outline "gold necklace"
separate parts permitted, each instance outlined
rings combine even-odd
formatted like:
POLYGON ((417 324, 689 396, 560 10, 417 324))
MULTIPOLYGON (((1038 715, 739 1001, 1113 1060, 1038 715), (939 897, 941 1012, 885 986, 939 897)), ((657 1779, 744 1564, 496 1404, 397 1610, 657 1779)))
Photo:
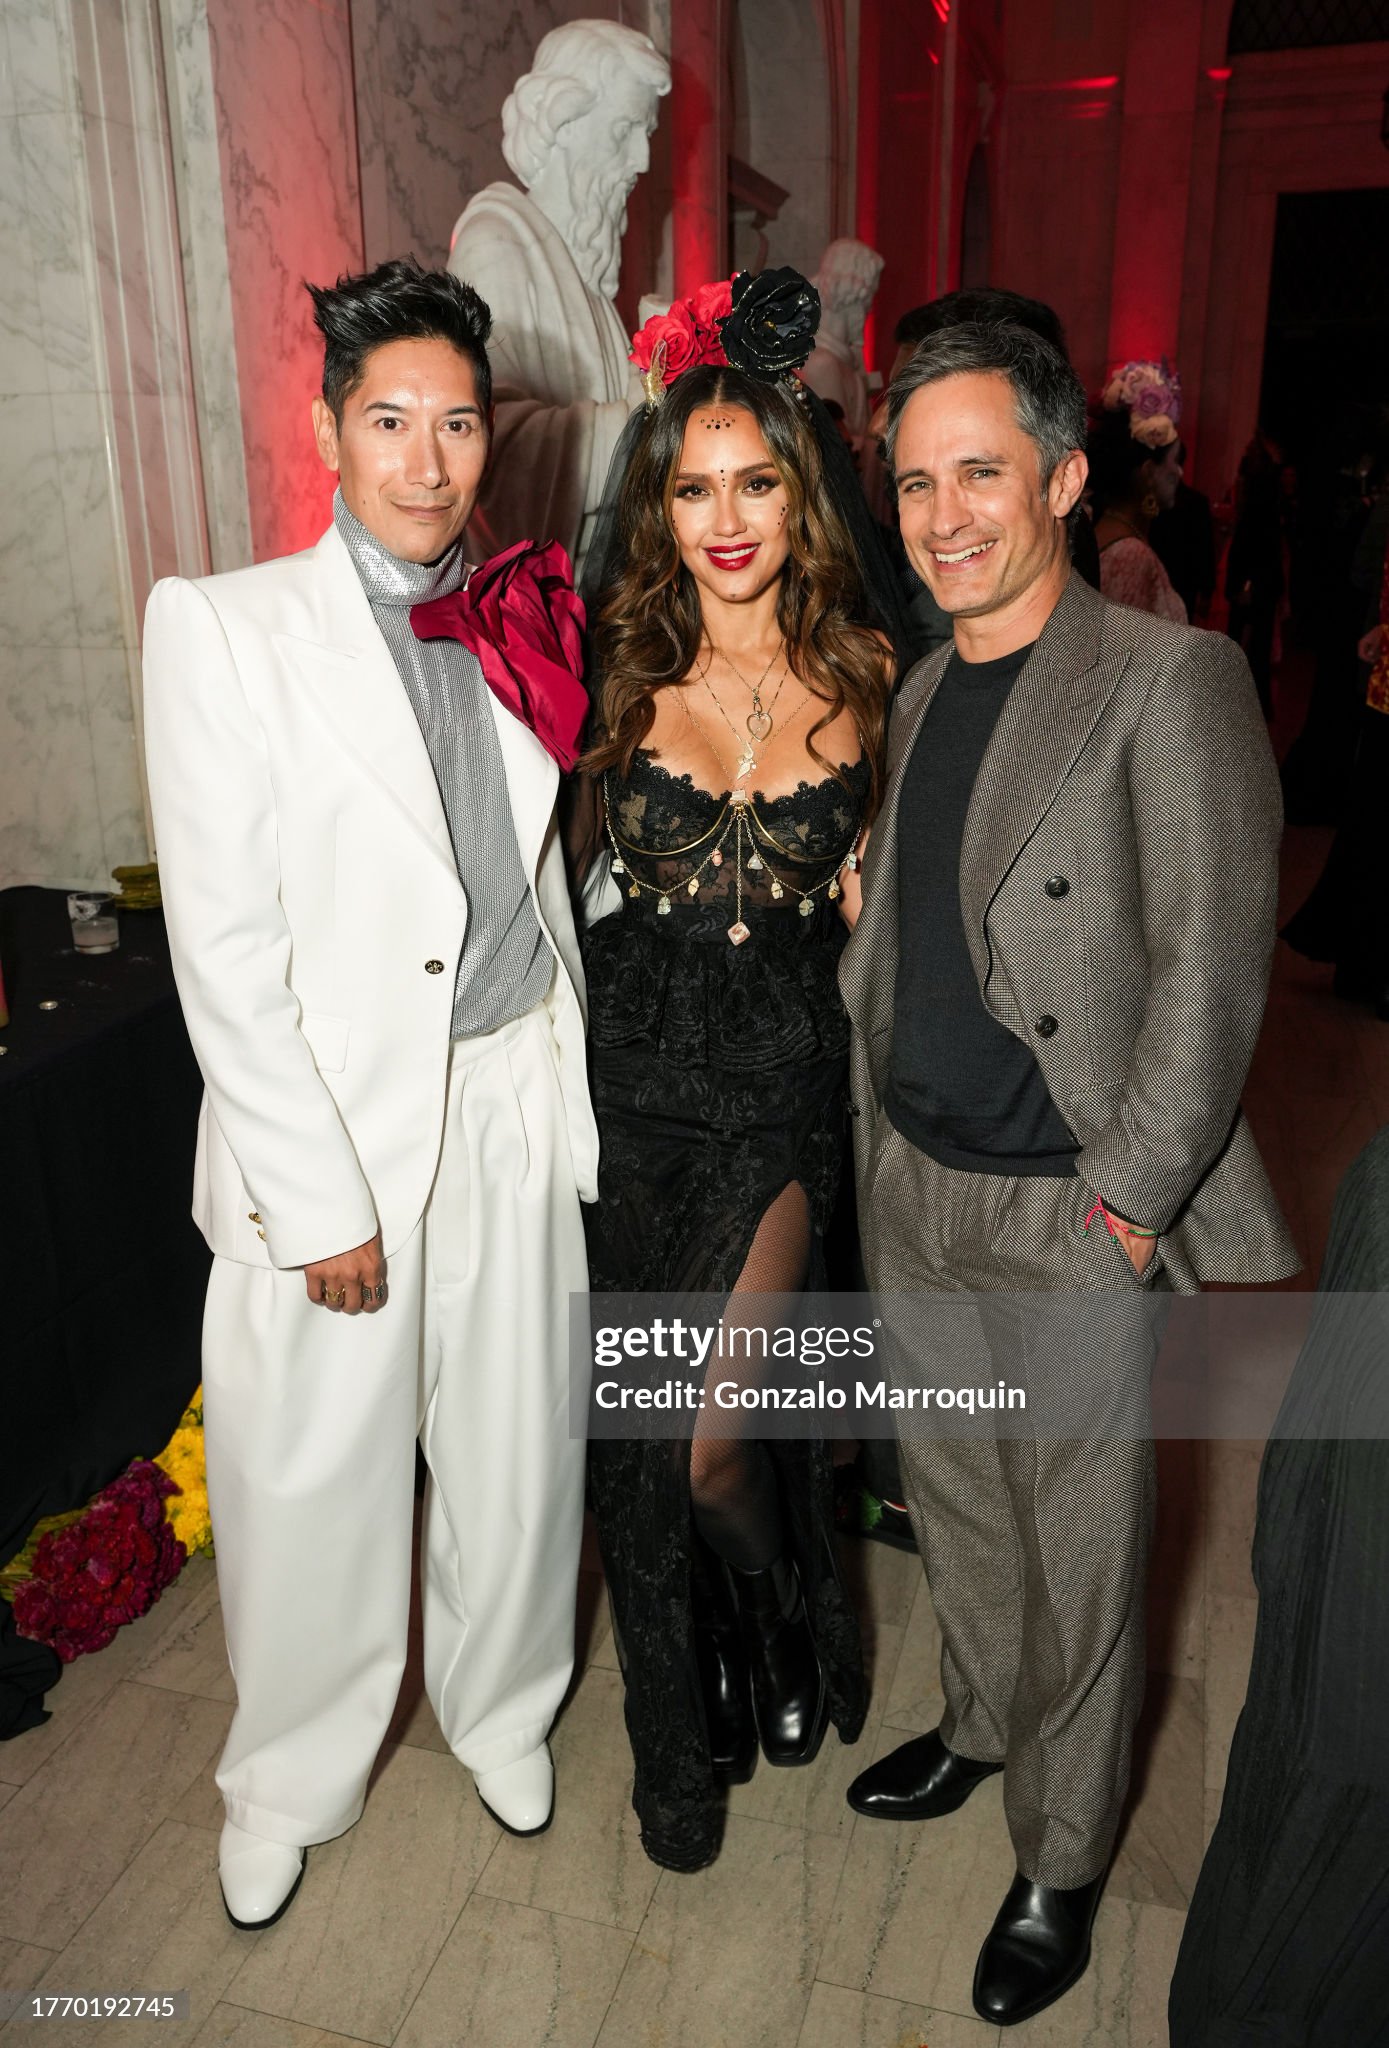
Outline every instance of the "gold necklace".
MULTIPOLYGON (((756 767, 758 758, 751 740, 740 740, 737 730, 711 689, 710 694, 741 751, 733 781, 735 785, 743 781, 756 767)), ((702 722, 694 713, 683 691, 679 699, 688 718, 722 769, 723 763, 717 749, 702 722)), ((792 712, 782 732, 787 731, 798 712, 792 712)), ((774 706, 782 690, 780 685, 773 701, 774 706)))
MULTIPOLYGON (((760 697, 761 683, 766 681, 766 671, 753 692, 753 710, 745 721, 748 734, 747 740, 740 739, 736 728, 708 681, 708 667, 707 663, 699 678, 740 748, 738 765, 733 778, 735 783, 742 781, 752 772, 757 760, 756 748, 771 734, 773 723, 771 713, 780 697, 789 671, 789 666, 784 670, 770 708, 763 710, 760 697)), ((734 665, 729 662, 740 681, 746 682, 734 665)), ((693 718, 687 702, 686 711, 693 718)))
MULTIPOLYGON (((772 711, 784 685, 788 670, 784 672, 771 707, 763 708, 761 692, 772 666, 783 650, 780 642, 769 660, 757 684, 751 686, 731 657, 725 651, 715 648, 714 643, 709 640, 710 657, 717 653, 726 663, 746 689, 750 690, 752 702, 745 724, 750 740, 760 746, 770 735, 773 728, 772 711)), ((707 660, 701 678, 713 696, 712 688, 708 684, 708 669, 710 664, 707 660)))

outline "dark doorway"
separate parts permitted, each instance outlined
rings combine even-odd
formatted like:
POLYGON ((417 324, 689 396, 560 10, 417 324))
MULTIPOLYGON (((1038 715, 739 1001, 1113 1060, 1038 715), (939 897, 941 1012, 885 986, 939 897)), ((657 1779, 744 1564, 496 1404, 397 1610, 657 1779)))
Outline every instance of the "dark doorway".
POLYGON ((1376 593, 1368 590, 1356 555, 1375 500, 1389 484, 1389 215, 1389 188, 1280 195, 1278 205, 1260 411, 1269 444, 1285 462, 1288 619, 1283 647, 1300 646, 1311 658, 1312 684, 1306 725, 1285 766, 1285 791, 1290 819, 1307 824, 1334 818, 1356 731, 1365 682, 1354 652, 1376 593))
POLYGON ((1287 446, 1293 462, 1319 464, 1385 421, 1389 392, 1389 188, 1284 194, 1278 203, 1260 417, 1287 446))
POLYGON ((1389 188, 1281 195, 1278 207, 1260 414, 1297 476, 1291 594, 1294 615, 1304 631, 1332 604, 1348 553, 1389 457, 1389 231, 1389 188))

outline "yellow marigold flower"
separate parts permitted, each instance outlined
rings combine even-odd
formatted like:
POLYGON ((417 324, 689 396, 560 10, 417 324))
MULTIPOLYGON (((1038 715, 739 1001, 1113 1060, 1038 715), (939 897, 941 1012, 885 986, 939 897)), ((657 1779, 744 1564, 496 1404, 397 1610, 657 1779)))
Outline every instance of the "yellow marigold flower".
POLYGON ((191 1555, 196 1550, 211 1554, 214 1545, 206 1489, 206 1476, 202 1421, 202 1395, 199 1387, 168 1444, 153 1461, 180 1487, 180 1493, 170 1496, 165 1505, 166 1518, 191 1555))

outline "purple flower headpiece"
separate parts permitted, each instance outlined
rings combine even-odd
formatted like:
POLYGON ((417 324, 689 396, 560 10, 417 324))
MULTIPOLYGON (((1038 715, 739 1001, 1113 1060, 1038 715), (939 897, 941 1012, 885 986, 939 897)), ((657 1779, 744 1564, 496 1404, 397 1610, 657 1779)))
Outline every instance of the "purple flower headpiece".
POLYGON ((1128 362, 1113 374, 1104 390, 1101 403, 1105 412, 1128 412, 1131 436, 1154 452, 1170 446, 1179 438, 1178 427, 1181 410, 1181 386, 1178 374, 1164 358, 1158 361, 1138 360, 1128 362))

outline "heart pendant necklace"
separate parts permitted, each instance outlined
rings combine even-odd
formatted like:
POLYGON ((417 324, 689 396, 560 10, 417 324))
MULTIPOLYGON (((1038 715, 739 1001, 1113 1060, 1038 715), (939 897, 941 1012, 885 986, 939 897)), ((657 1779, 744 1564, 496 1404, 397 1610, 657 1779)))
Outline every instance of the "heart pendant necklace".
MULTIPOLYGON (((780 645, 773 653, 756 684, 750 684, 737 665, 726 652, 715 648, 711 640, 709 644, 711 658, 716 652, 751 695, 751 707, 744 722, 748 736, 736 779, 741 779, 750 773, 755 761, 755 749, 761 747, 772 733, 774 721, 772 714, 786 681, 789 665, 783 671, 770 705, 763 705, 762 692, 772 668, 782 651, 780 645)), ((701 675, 710 694, 714 694, 708 682, 708 660, 701 675)), ((715 696, 715 702, 736 736, 736 731, 715 696)))

